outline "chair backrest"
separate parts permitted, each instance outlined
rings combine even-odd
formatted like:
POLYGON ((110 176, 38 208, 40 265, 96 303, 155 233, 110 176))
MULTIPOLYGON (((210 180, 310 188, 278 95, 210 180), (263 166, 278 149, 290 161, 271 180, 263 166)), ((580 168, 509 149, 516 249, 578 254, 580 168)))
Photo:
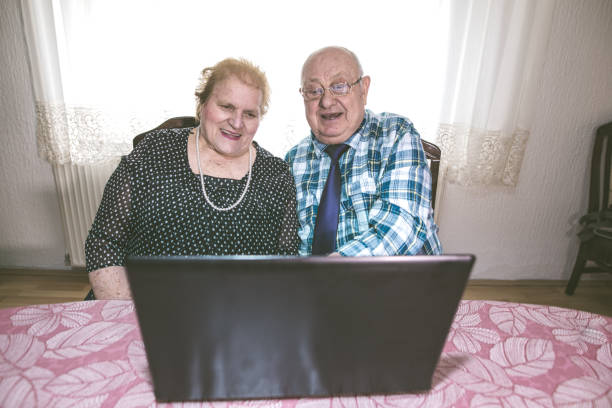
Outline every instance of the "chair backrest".
POLYGON ((134 137, 133 142, 133 147, 135 147, 144 137, 147 133, 157 130, 162 129, 182 128, 187 127, 191 127, 196 126, 198 122, 195 117, 191 116, 182 116, 180 117, 174 117, 167 120, 155 128, 148 131, 142 133, 134 137))
MULTIPOLYGON (((436 145, 425 140, 421 140, 424 151, 429 162, 430 171, 432 176, 432 192, 431 196, 432 208, 435 208, 436 195, 441 152, 440 148, 436 145)), ((161 129, 178 128, 191 127, 196 126, 198 122, 194 116, 182 116, 180 117, 174 117, 167 120, 155 128, 146 132, 140 134, 134 137, 133 142, 133 146, 136 146, 144 137, 148 133, 152 131, 161 129)), ((609 168, 609 159, 608 161, 608 170, 609 168)))
POLYGON ((601 126, 597 129, 592 160, 589 199, 589 213, 602 210, 612 206, 610 201, 611 179, 612 136, 612 122, 601 126))
POLYGON ((432 209, 435 208, 436 196, 437 189, 439 168, 440 164, 441 152, 440 148, 436 145, 430 142, 421 139, 422 145, 429 163, 430 170, 432 178, 431 195, 431 201, 432 209))

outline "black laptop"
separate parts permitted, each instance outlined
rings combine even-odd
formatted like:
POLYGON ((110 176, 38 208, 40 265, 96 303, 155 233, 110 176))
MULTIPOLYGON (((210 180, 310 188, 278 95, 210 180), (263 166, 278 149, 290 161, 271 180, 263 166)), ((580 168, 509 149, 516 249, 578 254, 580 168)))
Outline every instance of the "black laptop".
POLYGON ((313 397, 409 393, 430 389, 433 373, 474 262, 473 255, 444 255, 440 256, 352 257, 130 257, 126 264, 157 401, 173 401, 313 397))

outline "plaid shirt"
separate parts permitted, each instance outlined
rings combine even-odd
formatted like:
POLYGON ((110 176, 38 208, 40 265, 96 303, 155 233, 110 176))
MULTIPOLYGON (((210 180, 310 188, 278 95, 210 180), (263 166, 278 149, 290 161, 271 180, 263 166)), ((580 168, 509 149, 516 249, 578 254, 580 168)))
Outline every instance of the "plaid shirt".
MULTIPOLYGON (((394 114, 382 113, 378 115, 366 110, 364 120, 355 134, 345 142, 350 147, 340 159, 340 167, 342 186, 336 247, 338 252, 345 256, 429 254, 441 254, 441 248, 431 206, 431 175, 418 133, 408 119, 394 114)), ((327 179, 330 166, 330 158, 323 150, 327 146, 317 141, 312 133, 287 153, 285 160, 289 163, 296 182, 298 213, 300 224, 299 234, 301 241, 299 252, 302 256, 310 254, 319 201, 327 179)))

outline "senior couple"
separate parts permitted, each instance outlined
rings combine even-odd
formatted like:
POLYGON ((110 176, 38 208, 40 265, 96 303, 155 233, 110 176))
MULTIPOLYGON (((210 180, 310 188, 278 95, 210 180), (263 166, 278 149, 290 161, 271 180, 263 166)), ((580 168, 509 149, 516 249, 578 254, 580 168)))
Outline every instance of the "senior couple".
POLYGON ((441 250, 431 206, 431 177, 419 135, 407 118, 388 113, 377 114, 365 109, 370 81, 354 53, 342 47, 326 47, 311 54, 303 64, 300 88, 311 133, 288 152, 284 160, 273 156, 252 140, 268 107, 269 87, 264 73, 246 60, 227 59, 203 70, 201 82, 196 92, 198 125, 194 128, 168 129, 151 132, 120 163, 106 185, 102 200, 86 242, 87 269, 96 298, 130 298, 130 292, 123 264, 127 255, 341 255, 345 256, 439 254, 441 250))

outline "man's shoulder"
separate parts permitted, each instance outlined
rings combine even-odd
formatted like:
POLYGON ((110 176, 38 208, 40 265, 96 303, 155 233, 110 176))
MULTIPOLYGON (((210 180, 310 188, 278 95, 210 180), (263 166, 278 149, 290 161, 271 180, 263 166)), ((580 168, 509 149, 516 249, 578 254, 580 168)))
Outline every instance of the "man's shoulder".
POLYGON ((371 132, 384 132, 394 130, 400 130, 411 131, 415 129, 411 120, 405 116, 394 113, 388 112, 374 113, 368 110, 366 112, 366 123, 367 129, 371 132))
POLYGON ((295 145, 286 153, 285 157, 285 161, 290 164, 297 160, 304 159, 313 148, 312 141, 312 136, 308 135, 295 145))
POLYGON ((420 140, 420 136, 414 127, 412 121, 406 117, 398 114, 388 112, 374 113, 370 111, 366 111, 366 119, 360 140, 361 143, 374 144, 378 146, 395 144, 395 142, 407 138, 411 140, 420 140))

